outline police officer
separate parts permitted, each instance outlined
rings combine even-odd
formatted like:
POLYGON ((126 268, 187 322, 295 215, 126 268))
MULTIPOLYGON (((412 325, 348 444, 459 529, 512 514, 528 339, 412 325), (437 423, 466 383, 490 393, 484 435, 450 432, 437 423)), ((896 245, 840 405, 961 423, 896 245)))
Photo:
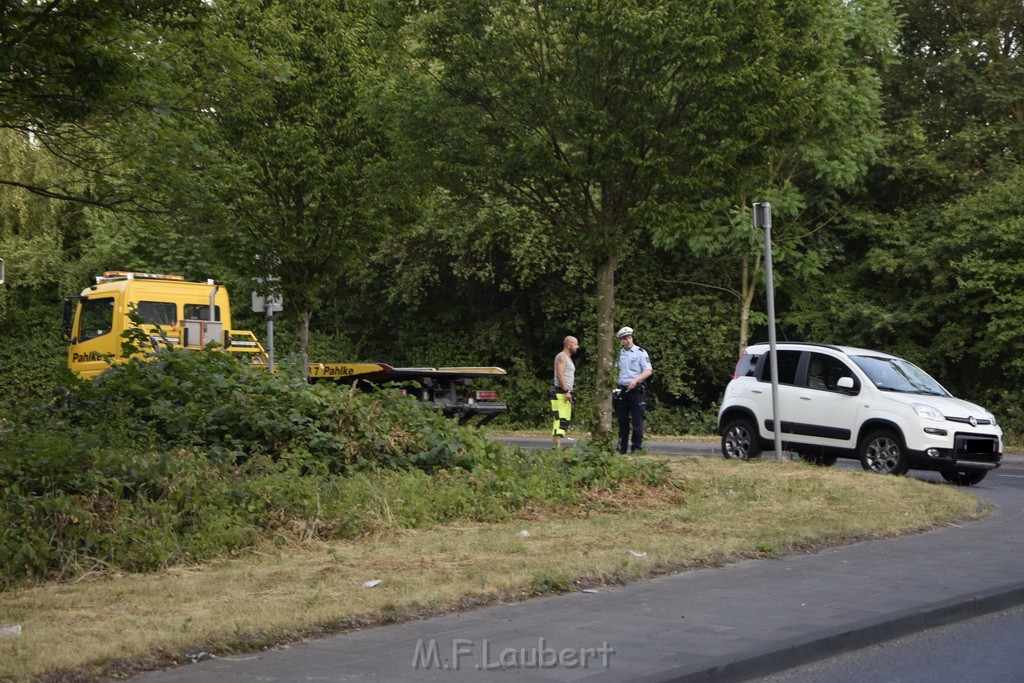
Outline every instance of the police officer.
POLYGON ((618 422, 619 432, 619 453, 634 452, 642 448, 643 432, 643 423, 646 406, 646 391, 645 380, 651 376, 653 372, 648 353, 634 343, 632 327, 622 327, 616 334, 621 344, 621 348, 616 365, 618 369, 618 385, 613 403, 618 422), (632 421, 632 438, 630 447, 630 421, 632 421))

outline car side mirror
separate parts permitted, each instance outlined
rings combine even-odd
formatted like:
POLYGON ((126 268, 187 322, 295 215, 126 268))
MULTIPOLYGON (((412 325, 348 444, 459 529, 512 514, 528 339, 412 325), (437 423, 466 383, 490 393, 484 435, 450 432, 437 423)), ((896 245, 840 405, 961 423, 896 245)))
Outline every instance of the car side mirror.
POLYGON ((854 381, 852 377, 846 376, 839 378, 836 384, 837 388, 845 392, 850 393, 856 393, 854 390, 854 381))

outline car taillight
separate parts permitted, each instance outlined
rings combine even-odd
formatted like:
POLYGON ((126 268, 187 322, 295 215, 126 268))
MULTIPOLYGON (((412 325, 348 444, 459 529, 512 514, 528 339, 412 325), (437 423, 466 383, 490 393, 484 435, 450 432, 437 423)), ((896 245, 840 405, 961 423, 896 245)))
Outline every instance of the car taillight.
POLYGON ((739 377, 739 369, 744 360, 745 356, 747 355, 746 351, 742 351, 740 356, 736 364, 732 378, 735 379, 739 377))
POLYGON ((476 400, 496 400, 498 397, 498 392, 495 390, 479 390, 475 392, 475 396, 476 400))

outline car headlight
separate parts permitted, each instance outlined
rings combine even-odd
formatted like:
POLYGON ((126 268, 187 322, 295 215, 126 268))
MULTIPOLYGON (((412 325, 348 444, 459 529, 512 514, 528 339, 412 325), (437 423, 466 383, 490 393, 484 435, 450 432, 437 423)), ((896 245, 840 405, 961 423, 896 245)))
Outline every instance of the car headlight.
POLYGON ((988 417, 991 421, 991 425, 993 426, 997 426, 997 422, 996 418, 994 414, 989 413, 988 417))
POLYGON ((936 408, 930 404, 920 403, 913 403, 912 408, 919 417, 930 420, 943 422, 945 420, 944 415, 936 408))

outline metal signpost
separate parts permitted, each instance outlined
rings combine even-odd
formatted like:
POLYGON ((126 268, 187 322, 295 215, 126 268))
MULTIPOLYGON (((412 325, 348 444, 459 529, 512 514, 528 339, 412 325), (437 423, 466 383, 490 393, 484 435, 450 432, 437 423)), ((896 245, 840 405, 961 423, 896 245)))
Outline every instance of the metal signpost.
POLYGON ((770 367, 771 371, 773 427, 774 433, 774 444, 776 460, 780 462, 784 460, 781 444, 781 421, 779 399, 778 365, 777 360, 773 276, 772 264, 771 223, 772 218, 770 202, 753 203, 754 223, 755 229, 762 229, 764 233, 764 249, 765 281, 767 304, 770 367))
MULTIPOLYGON (((267 324, 267 337, 268 369, 272 374, 274 371, 274 352, 273 329, 273 313, 283 311, 283 298, 279 295, 261 295, 256 291, 252 291, 252 311, 257 313, 261 312, 265 312, 267 324)), ((258 286, 262 285, 265 281, 260 279, 258 286)))

